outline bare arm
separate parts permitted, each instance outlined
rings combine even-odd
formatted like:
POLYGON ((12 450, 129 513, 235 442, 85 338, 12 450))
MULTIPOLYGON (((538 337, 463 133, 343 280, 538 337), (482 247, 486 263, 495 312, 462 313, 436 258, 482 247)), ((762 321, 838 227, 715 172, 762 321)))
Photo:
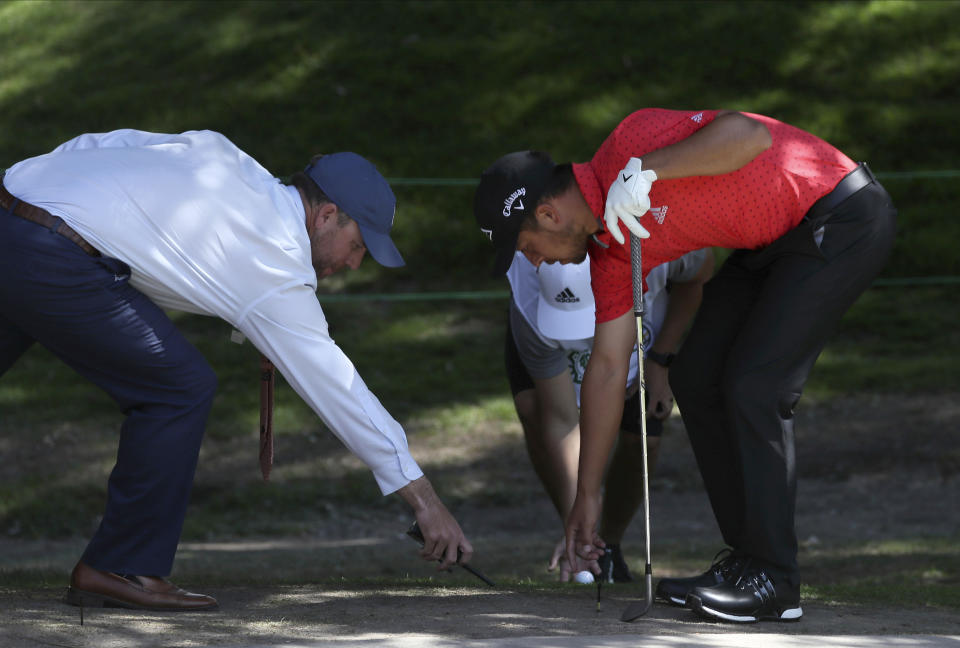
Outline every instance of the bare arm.
POLYGON ((566 529, 566 544, 569 562, 575 562, 577 554, 593 561, 599 557, 599 548, 604 545, 595 532, 600 510, 600 494, 604 469, 617 435, 622 412, 630 354, 636 339, 636 326, 633 314, 629 311, 622 316, 597 326, 591 357, 586 370, 581 390, 581 446, 576 500, 567 520, 566 529))
MULTIPOLYGON (((703 285, 712 277, 714 266, 714 256, 712 250, 708 250, 697 273, 690 281, 672 283, 665 319, 651 349, 662 354, 672 354, 679 346, 687 327, 693 319, 702 299, 703 285)), ((674 399, 669 384, 669 369, 649 359, 645 358, 644 370, 646 393, 649 398, 647 414, 661 420, 666 420, 672 411, 674 399)))
POLYGON ((737 112, 723 111, 709 124, 689 137, 643 156, 642 169, 655 171, 659 180, 696 176, 718 175, 733 172, 746 165, 771 146, 772 142, 768 129, 760 122, 737 112))
MULTIPOLYGON (((576 493, 580 444, 579 413, 574 385, 569 371, 565 369, 560 375, 546 379, 534 378, 535 392, 539 405, 535 424, 524 428, 530 458, 559 515, 562 527, 573 505, 576 493)), ((565 546, 562 538, 554 550, 547 568, 549 572, 559 569, 559 581, 568 582, 575 573, 591 569, 589 562, 578 560, 572 564, 565 559, 565 546)))
POLYGON ((565 367, 562 373, 550 378, 534 378, 534 395, 536 406, 527 420, 521 417, 528 453, 535 470, 553 503, 560 519, 564 520, 572 505, 575 494, 577 477, 577 465, 579 454, 579 414, 573 380, 565 367))
POLYGON ((608 456, 617 436, 621 418, 631 351, 636 340, 636 327, 633 312, 628 312, 617 319, 597 325, 591 356, 586 369, 581 389, 581 446, 578 481, 578 493, 599 494, 608 456))
POLYGON ((672 283, 665 319, 651 349, 660 353, 674 353, 679 346, 685 331, 699 307, 702 298, 703 286, 712 277, 714 269, 714 255, 712 250, 708 250, 697 275, 688 281, 672 283))

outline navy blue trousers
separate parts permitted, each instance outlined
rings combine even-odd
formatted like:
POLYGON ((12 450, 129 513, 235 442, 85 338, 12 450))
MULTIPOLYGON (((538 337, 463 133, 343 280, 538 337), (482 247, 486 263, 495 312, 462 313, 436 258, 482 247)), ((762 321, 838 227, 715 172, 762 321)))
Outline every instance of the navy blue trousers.
POLYGON ((796 484, 793 414, 810 371, 840 319, 881 270, 890 253, 894 241, 896 211, 887 192, 876 182, 853 195, 827 216, 822 244, 815 241, 814 226, 806 220, 765 249, 735 251, 704 289, 703 300, 689 334, 671 368, 670 380, 721 534, 728 545, 747 554, 774 573, 799 584, 798 549, 794 522, 796 484))
POLYGON ((162 310, 129 284, 129 267, 117 259, 89 256, 72 242, 46 228, 0 209, 0 376, 36 341, 108 393, 126 416, 121 428, 116 463, 109 478, 106 507, 101 524, 80 559, 94 568, 121 573, 162 576, 170 574, 185 515, 207 417, 216 388, 216 376, 198 351, 185 339, 162 310))

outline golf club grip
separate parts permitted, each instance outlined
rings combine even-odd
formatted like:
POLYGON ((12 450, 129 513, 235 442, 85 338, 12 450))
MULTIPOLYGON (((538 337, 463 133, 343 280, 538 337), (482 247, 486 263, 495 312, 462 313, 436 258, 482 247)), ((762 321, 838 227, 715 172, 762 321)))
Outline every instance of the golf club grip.
POLYGON ((641 239, 635 235, 631 233, 630 238, 631 264, 634 311, 637 315, 642 314, 644 309, 643 304, 642 258, 641 247, 641 239))
MULTIPOLYGON (((462 553, 458 548, 458 560, 457 565, 492 587, 496 587, 496 584, 484 575, 474 568, 466 564, 459 563, 462 553)), ((425 540, 417 522, 415 521, 406 532, 407 535, 419 543, 421 547, 425 545, 425 540)))
MULTIPOLYGON (((418 525, 415 521, 407 531, 406 534, 420 544, 422 548, 425 544, 425 539, 418 525)), ((458 562, 461 557, 462 553, 458 548, 458 562)), ((466 569, 467 565, 459 565, 466 569)))

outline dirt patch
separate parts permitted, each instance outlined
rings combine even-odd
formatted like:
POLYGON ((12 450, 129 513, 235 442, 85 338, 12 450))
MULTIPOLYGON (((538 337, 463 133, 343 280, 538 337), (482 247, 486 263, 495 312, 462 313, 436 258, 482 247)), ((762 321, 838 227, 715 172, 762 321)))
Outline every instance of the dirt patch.
MULTIPOLYGON (((444 477, 451 487, 468 488, 512 475, 511 490, 531 492, 528 497, 484 498, 475 505, 468 500, 455 511, 476 546, 475 566, 501 581, 502 587, 490 589, 461 570, 442 574, 414 558, 414 544, 402 534, 410 518, 393 506, 352 513, 308 536, 217 542, 187 542, 180 547, 174 579, 185 587, 217 595, 222 607, 217 613, 182 615, 88 610, 81 628, 79 611, 60 602, 69 570, 84 545, 83 539, 55 542, 0 541, 0 569, 61 573, 62 580, 37 589, 0 584, 0 646, 162 646, 270 645, 349 638, 376 644, 390 637, 422 635, 458 640, 531 636, 668 635, 735 632, 845 635, 864 634, 957 634, 960 612, 956 607, 929 608, 907 602, 893 606, 831 604, 817 595, 804 602, 805 619, 797 624, 730 626, 701 621, 688 611, 659 604, 643 620, 627 625, 618 619, 625 604, 641 595, 642 583, 604 587, 600 613, 596 612, 596 588, 587 586, 556 587, 544 568, 560 526, 525 461, 521 442, 514 430, 498 442, 484 437, 476 444, 498 448, 459 481, 444 477)), ((936 537, 953 546, 960 537, 960 479, 955 444, 960 428, 960 399, 950 394, 896 398, 865 396, 806 406, 798 423, 799 489, 797 520, 805 582, 814 586, 829 585, 847 564, 837 547, 936 537)), ((653 486, 652 505, 655 575, 683 575, 704 567, 720 541, 680 421, 670 420, 653 486)), ((925 568, 931 583, 949 584, 955 573, 936 574, 937 556, 913 556, 879 559, 877 570, 925 568)), ((623 545, 633 570, 642 573, 643 527, 635 521, 623 545)), ((429 447, 418 447, 414 453, 423 458, 429 447)))
MULTIPOLYGON (((891 615, 889 610, 865 607, 830 607, 819 604, 806 604, 804 621, 793 624, 734 626, 700 621, 687 610, 657 604, 647 616, 628 625, 617 618, 629 599, 620 591, 605 597, 599 614, 589 596, 579 593, 501 591, 495 594, 474 588, 450 586, 439 588, 380 587, 373 589, 310 587, 229 588, 218 593, 223 610, 219 612, 188 615, 125 612, 117 610, 86 612, 84 626, 79 626, 79 613, 49 600, 53 592, 36 592, 30 598, 18 597, 15 606, 22 621, 0 623, 3 630, 0 646, 30 646, 45 645, 112 648, 135 646, 221 646, 238 645, 281 646, 285 644, 354 638, 359 644, 380 645, 388 639, 414 635, 425 635, 455 642, 473 639, 496 638, 632 635, 640 636, 715 633, 770 633, 831 635, 920 634, 956 634, 959 615, 933 610, 918 609, 891 615)), ((3 596, 0 601, 11 603, 10 597, 3 596)))

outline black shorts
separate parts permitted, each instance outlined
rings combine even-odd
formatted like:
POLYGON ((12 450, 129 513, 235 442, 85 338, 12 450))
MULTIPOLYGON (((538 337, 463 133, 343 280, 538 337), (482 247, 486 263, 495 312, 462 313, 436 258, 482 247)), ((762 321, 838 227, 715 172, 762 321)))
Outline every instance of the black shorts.
MULTIPOLYGON (((534 389, 535 385, 526 368, 523 364, 516 347, 508 316, 507 321, 504 351, 505 367, 512 394, 515 398, 519 392, 534 389)), ((639 418, 639 390, 625 400, 620 426, 620 432, 641 435, 639 418)), ((647 436, 661 436, 663 429, 663 422, 659 419, 647 416, 647 436)))

